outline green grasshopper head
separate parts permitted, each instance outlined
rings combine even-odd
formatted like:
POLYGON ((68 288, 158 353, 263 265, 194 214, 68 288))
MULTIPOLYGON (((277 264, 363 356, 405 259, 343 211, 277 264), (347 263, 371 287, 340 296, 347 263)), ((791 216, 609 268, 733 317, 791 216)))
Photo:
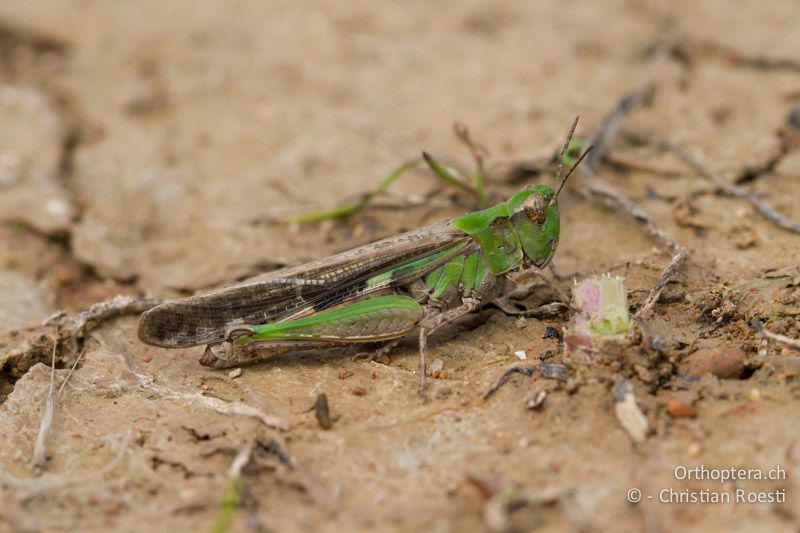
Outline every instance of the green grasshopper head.
POLYGON ((523 191, 508 201, 513 205, 516 198, 522 195, 526 195, 511 216, 511 222, 517 234, 524 253, 524 266, 544 267, 552 258, 558 245, 560 230, 560 217, 557 196, 551 188, 545 185, 538 185, 523 191))
POLYGON ((558 205, 555 192, 547 185, 536 185, 525 189, 504 202, 488 209, 471 213, 455 218, 451 222, 455 227, 474 237, 481 246, 493 274, 498 275, 526 265, 543 266, 552 258, 558 242, 560 225, 558 205))
MULTIPOLYGON (((505 203, 510 214, 510 221, 523 251, 522 266, 527 267, 533 266, 541 268, 550 262, 557 248, 560 230, 560 217, 558 203, 558 196, 567 180, 572 173, 594 147, 590 145, 574 162, 561 182, 557 191, 545 185, 532 186, 515 195, 505 203)), ((578 121, 576 117, 558 160, 563 162, 567 153, 573 145, 571 139, 578 121)), ((576 141, 575 147, 580 151, 583 141, 576 141)), ((558 176, 560 178, 562 167, 559 162, 558 176)))
MULTIPOLYGON (((529 266, 544 267, 552 258, 558 245, 560 229, 560 218, 557 198, 567 179, 591 150, 591 145, 576 160, 560 184, 557 192, 547 185, 530 186, 516 194, 506 201, 490 208, 466 214, 451 220, 451 224, 474 238, 480 246, 493 275, 501 275, 511 270, 529 266)), ((570 146, 571 138, 577 124, 576 119, 559 157, 560 162, 570 146)), ((562 166, 559 164, 559 178, 562 166)))

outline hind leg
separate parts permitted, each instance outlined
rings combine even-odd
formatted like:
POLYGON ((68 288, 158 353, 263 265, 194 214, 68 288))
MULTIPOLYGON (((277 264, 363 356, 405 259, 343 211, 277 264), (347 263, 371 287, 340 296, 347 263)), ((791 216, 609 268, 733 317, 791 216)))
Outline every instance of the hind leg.
POLYGON ((257 325, 238 324, 227 329, 228 341, 208 346, 201 363, 210 366, 218 367, 264 359, 293 352, 355 344, 367 344, 398 339, 413 330, 424 317, 424 311, 417 301, 409 297, 400 295, 387 295, 345 305, 293 320, 257 325))
POLYGON ((335 348, 337 345, 321 342, 308 342, 286 341, 285 342, 256 344, 249 346, 237 346, 229 342, 207 345, 205 351, 199 360, 201 365, 219 369, 250 364, 294 353, 335 348))
POLYGON ((463 316, 479 308, 481 304, 480 300, 473 298, 465 298, 460 306, 446 311, 433 314, 428 316, 420 323, 419 330, 420 375, 419 395, 425 397, 427 366, 427 338, 431 334, 438 328, 463 316))

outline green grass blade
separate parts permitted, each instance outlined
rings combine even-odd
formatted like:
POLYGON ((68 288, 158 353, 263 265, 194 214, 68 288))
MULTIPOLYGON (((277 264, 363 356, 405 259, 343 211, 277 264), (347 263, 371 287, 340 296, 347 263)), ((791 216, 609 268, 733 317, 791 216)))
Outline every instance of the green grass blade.
POLYGON ((235 512, 238 507, 240 502, 242 489, 240 478, 232 478, 226 485, 224 494, 219 506, 216 518, 212 527, 212 533, 226 533, 229 529, 234 518, 235 512))
POLYGON ((415 168, 420 164, 420 158, 415 158, 404 163, 398 167, 381 181, 376 189, 369 193, 364 195, 360 200, 338 207, 328 210, 296 216, 288 219, 289 222, 296 223, 306 223, 317 222, 328 219, 339 218, 350 215, 366 207, 374 198, 383 193, 399 178, 406 172, 415 168))
POLYGON ((485 176, 483 167, 481 163, 478 168, 473 179, 474 188, 476 192, 480 208, 483 209, 489 206, 489 202, 485 187, 485 176))
POLYGON ((423 152, 423 157, 425 161, 436 176, 446 183, 457 187, 469 193, 479 199, 479 193, 475 188, 459 179, 448 171, 438 160, 426 152, 423 152))
POLYGON ((473 177, 473 186, 479 205, 481 209, 488 207, 489 201, 485 189, 485 179, 484 160, 488 152, 484 147, 474 142, 470 135, 468 128, 463 123, 457 122, 453 127, 455 134, 458 138, 469 150, 475 163, 475 173, 473 177))

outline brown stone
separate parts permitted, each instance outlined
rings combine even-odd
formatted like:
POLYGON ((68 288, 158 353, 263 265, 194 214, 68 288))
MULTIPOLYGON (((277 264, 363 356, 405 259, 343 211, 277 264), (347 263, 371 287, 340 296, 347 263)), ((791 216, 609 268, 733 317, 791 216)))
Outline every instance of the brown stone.
POLYGON ((707 373, 712 374, 722 379, 735 379, 740 377, 744 369, 744 363, 745 355, 741 348, 734 346, 723 346, 714 348, 701 349, 693 353, 683 360, 679 366, 679 372, 685 374, 699 377, 707 373))
POLYGON ((690 404, 680 400, 673 398, 668 401, 667 410, 670 415, 674 417, 692 417, 696 416, 696 409, 690 404))

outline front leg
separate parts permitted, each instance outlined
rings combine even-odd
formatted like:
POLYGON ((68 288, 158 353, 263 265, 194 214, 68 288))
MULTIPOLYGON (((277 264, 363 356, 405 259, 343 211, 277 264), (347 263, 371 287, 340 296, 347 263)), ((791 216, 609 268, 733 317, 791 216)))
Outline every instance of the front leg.
POLYGON ((472 297, 463 299, 463 303, 458 307, 442 312, 425 317, 420 324, 419 329, 420 373, 420 378, 419 395, 425 397, 427 366, 427 337, 441 326, 469 313, 479 308, 481 304, 479 299, 472 297))
POLYGON ((548 278, 540 267, 535 266, 518 271, 513 277, 512 280, 516 286, 514 293, 522 292, 529 290, 533 287, 534 283, 529 283, 532 278, 537 278, 540 280, 557 294, 562 301, 569 303, 571 299, 568 293, 559 285, 558 281, 562 281, 560 275, 552 271, 555 280, 548 278))

